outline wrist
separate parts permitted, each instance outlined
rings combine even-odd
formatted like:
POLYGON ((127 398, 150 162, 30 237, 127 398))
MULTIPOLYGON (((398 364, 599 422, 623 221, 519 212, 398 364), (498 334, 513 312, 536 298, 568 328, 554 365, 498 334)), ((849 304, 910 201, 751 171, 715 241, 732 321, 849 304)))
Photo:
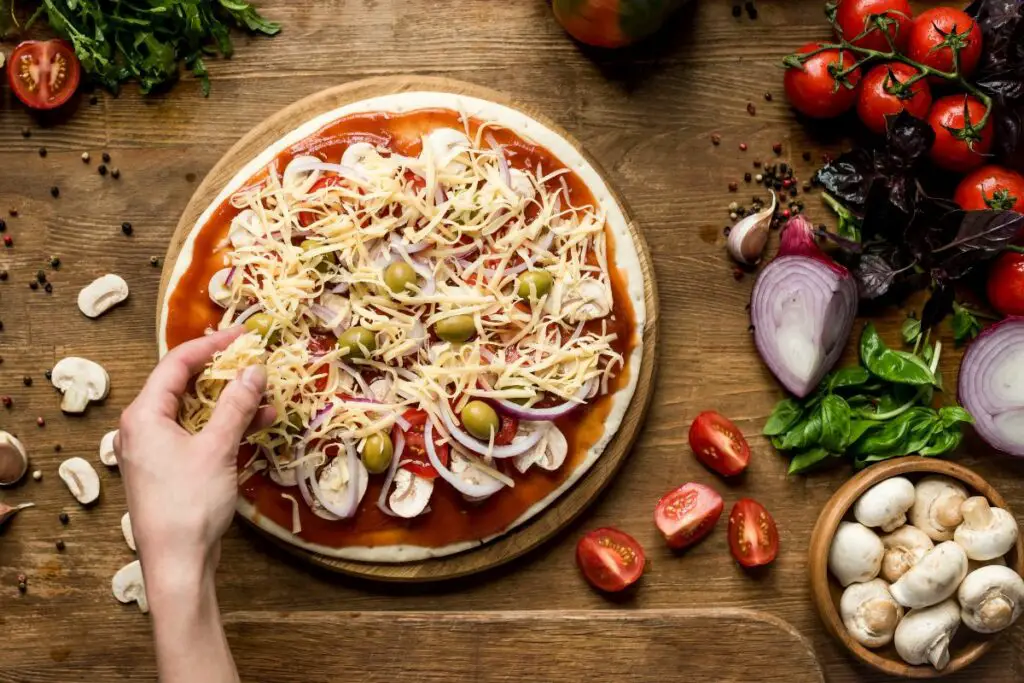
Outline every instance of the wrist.
POLYGON ((152 612, 157 615, 177 606, 203 604, 215 599, 215 578, 216 562, 207 557, 197 554, 190 556, 157 556, 143 555, 142 564, 147 598, 152 612))

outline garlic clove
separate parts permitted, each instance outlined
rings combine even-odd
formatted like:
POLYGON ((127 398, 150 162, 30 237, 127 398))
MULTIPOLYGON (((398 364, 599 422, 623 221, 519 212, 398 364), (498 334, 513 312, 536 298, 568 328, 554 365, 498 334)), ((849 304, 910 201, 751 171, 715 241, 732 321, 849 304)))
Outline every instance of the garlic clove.
POLYGON ((34 503, 29 502, 19 504, 13 507, 2 502, 0 502, 0 528, 1 528, 20 511, 30 507, 34 507, 34 503))
POLYGON ((0 431, 0 486, 12 485, 21 480, 28 468, 28 462, 27 453, 22 443, 13 435, 4 431, 0 431))
POLYGON ((772 197, 770 206, 755 214, 751 214, 738 221, 730 230, 727 245, 730 255, 741 264, 754 265, 760 260, 767 242, 772 218, 777 202, 775 193, 770 190, 772 197))
POLYGON ((58 474, 76 499, 84 506, 94 502, 98 499, 100 491, 100 481, 94 468, 84 459, 80 457, 73 457, 62 462, 58 469, 58 474))
POLYGON ((99 447, 99 458, 102 464, 109 467, 117 467, 118 463, 114 447, 115 439, 119 430, 113 430, 105 434, 101 439, 99 447))

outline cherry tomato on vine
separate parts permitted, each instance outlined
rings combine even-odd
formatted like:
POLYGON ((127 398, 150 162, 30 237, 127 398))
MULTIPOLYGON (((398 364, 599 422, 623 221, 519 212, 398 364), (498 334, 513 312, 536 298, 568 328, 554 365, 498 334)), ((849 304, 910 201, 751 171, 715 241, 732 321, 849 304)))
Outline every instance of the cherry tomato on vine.
POLYGON ((752 499, 744 498, 737 502, 730 512, 728 530, 730 550, 734 558, 744 567, 753 567, 765 565, 774 561, 778 553, 779 539, 777 528, 774 520, 763 505, 752 499))
POLYGON ((920 73, 917 69, 901 62, 895 62, 874 66, 862 79, 858 96, 857 111, 860 119, 868 129, 877 134, 885 134, 887 125, 886 116, 897 114, 904 110, 917 118, 924 119, 927 115, 932 103, 930 89, 925 79, 920 79, 908 86, 903 85, 920 73))
POLYGON ((889 33, 898 51, 903 51, 908 41, 912 19, 912 11, 908 0, 839 0, 836 9, 836 20, 839 35, 858 47, 886 52, 892 49, 884 33, 889 33), (867 28, 874 28, 870 32, 856 40, 867 28), (879 22, 885 26, 884 32, 880 26, 879 22))
POLYGON ((747 467, 750 457, 750 449, 748 443, 738 428, 729 420, 715 411, 706 411, 699 414, 690 426, 688 437, 689 443, 697 458, 707 467, 724 476, 732 476, 740 473, 747 467))
POLYGON ((989 120, 979 129, 979 125, 986 113, 986 107, 977 99, 968 95, 949 95, 935 101, 929 113, 927 120, 935 132, 935 140, 930 151, 930 157, 934 163, 947 170, 963 172, 982 166, 991 148, 993 140, 992 124, 989 120))
POLYGON ((634 584, 643 574, 646 561, 643 549, 634 538, 623 532, 613 528, 600 528, 586 534, 578 543, 576 553, 576 562, 584 577, 595 587, 606 592, 619 592, 634 584))
MULTIPOLYGON (((938 70, 950 73, 954 71, 954 47, 960 47, 958 55, 959 73, 966 78, 973 73, 979 61, 982 49, 982 34, 980 28, 971 17, 961 10, 949 7, 937 7, 923 12, 915 18, 911 29, 906 51, 907 56, 917 62, 938 70)), ((930 77, 934 83, 941 83, 945 80, 938 77, 930 77)))
POLYGON ((1024 316, 1024 254, 1013 252, 1006 252, 996 259, 990 270, 987 286, 987 293, 990 303, 996 310, 1005 315, 1024 316))
POLYGON ((963 210, 984 210, 988 209, 1011 210, 1024 214, 1024 176, 1014 171, 995 165, 986 165, 965 176, 956 189, 954 200, 963 210))
POLYGON ((665 494, 657 504, 654 517, 657 528, 663 535, 670 548, 681 549, 697 543, 710 533, 720 517, 724 507, 723 499, 714 489, 698 483, 690 482, 665 494))
POLYGON ((25 41, 19 44, 10 55, 8 66, 8 80, 14 94, 27 106, 34 109, 46 110, 58 107, 69 100, 79 85, 81 70, 79 61, 71 45, 63 40, 25 41))
MULTIPOLYGON (((850 109, 854 104, 857 94, 856 87, 860 79, 860 69, 856 68, 839 81, 838 74, 856 64, 856 58, 852 52, 826 49, 810 57, 799 66, 789 65, 784 76, 784 89, 791 104, 800 112, 813 118, 833 118, 850 109)), ((815 42, 801 47, 797 55, 811 53, 820 48, 815 42)))

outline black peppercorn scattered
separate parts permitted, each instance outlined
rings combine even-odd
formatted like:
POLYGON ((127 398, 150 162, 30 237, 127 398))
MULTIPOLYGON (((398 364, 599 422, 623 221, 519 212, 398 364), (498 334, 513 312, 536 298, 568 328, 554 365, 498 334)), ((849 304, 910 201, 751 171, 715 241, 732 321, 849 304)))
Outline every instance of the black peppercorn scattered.
POLYGON ((27 375, 23 377, 23 384, 27 387, 28 387, 32 386, 33 382, 32 377, 27 375))
POLYGON ((6 230, 6 223, 1 217, 0 219, 0 233, 5 232, 6 230))
POLYGON ((711 136, 711 140, 712 144, 718 146, 721 142, 721 135, 714 132, 711 136))
POLYGON ((744 181, 748 183, 752 181, 752 175, 749 171, 744 174, 744 181))
POLYGON ((756 115, 756 109, 755 105, 751 102, 748 102, 746 108, 747 113, 752 116, 756 115))
POLYGON ((49 382, 52 378, 52 370, 48 370, 44 372, 44 376, 49 382))
POLYGON ((67 525, 69 522, 69 516, 65 511, 61 511, 58 516, 59 520, 62 525, 67 525))
POLYGON ((114 168, 111 172, 111 177, 116 180, 120 178, 120 172, 118 168, 114 168))
POLYGON ((31 130, 26 127, 21 129, 21 134, 23 138, 27 138, 31 137, 31 130))
POLYGON ((62 445, 58 443, 54 445, 54 451, 58 453, 62 451, 62 445))
POLYGON ((44 291, 47 293, 52 293, 53 289, 53 287, 52 283, 47 282, 44 286, 44 291))
POLYGON ((758 16, 758 12, 753 2, 749 0, 743 4, 748 16, 752 20, 756 20, 758 16))
POLYGON ((774 153, 778 155, 781 154, 783 149, 782 144, 777 142, 778 143, 773 144, 772 148, 774 153))
POLYGON ((127 236, 131 236, 133 233, 133 227, 130 222, 124 221, 121 226, 122 233, 127 236))
POLYGON ((44 147, 40 147, 38 151, 39 156, 43 158, 47 157, 47 149, 44 147))
POLYGON ((4 269, 0 269, 0 281, 6 281, 8 278, 8 272, 4 269))
POLYGON ((56 548, 59 552, 61 552, 65 550, 65 544, 63 540, 62 539, 58 539, 55 544, 56 548))
POLYGON ((34 280, 29 282, 29 287, 33 290, 37 290, 39 285, 37 284, 39 283, 34 280))
POLYGON ((158 257, 156 256, 151 256, 150 258, 150 262, 151 266, 156 267, 160 266, 160 261, 158 257))
POLYGON ((53 198, 58 198, 60 194, 60 190, 58 186, 52 186, 50 189, 50 193, 53 198))
POLYGON ((736 192, 738 189, 738 183, 734 182, 730 182, 728 185, 728 188, 730 192, 736 192))
POLYGON ((739 18, 742 13, 742 9, 740 5, 736 4, 732 8, 732 13, 733 17, 739 18))
POLYGON ((59 269, 61 263, 60 259, 56 256, 51 256, 49 262, 51 268, 55 269, 59 269))
POLYGON ((764 99, 769 102, 773 100, 773 97, 771 92, 766 91, 764 94, 764 99))
POLYGON ((41 284, 46 282, 47 278, 45 272, 42 270, 38 270, 36 276, 37 281, 41 284))
POLYGON ((3 323, 4 322, 0 321, 0 331, 3 331, 4 327, 3 323))
POLYGON ((98 102, 98 97, 94 94, 89 97, 89 104, 92 105, 96 105, 98 102))
POLYGON ((98 173, 102 176, 106 175, 108 171, 106 165, 102 164, 97 167, 97 169, 98 173))
POLYGON ((102 160, 104 163, 108 163, 111 161, 111 157, 109 153, 104 151, 101 155, 102 160))
POLYGON ((18 210, 15 208, 10 208, 8 212, 10 217, 17 217, 19 214, 18 210))
POLYGON ((18 591, 24 594, 27 590, 27 584, 24 582, 19 582, 18 585, 18 591))

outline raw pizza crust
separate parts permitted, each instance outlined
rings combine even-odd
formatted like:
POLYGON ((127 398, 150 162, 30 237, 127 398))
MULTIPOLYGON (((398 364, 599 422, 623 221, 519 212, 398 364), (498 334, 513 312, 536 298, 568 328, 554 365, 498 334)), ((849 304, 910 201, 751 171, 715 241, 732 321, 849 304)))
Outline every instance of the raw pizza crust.
POLYGON ((601 176, 570 142, 554 131, 520 111, 491 101, 446 92, 419 91, 390 94, 354 102, 325 113, 307 122, 273 144, 240 170, 198 219, 185 241, 169 279, 160 315, 158 345, 161 358, 167 353, 166 332, 171 295, 190 265, 196 237, 216 209, 281 152, 338 119, 353 114, 376 112, 406 113, 420 109, 449 109, 477 119, 497 121, 524 139, 531 140, 547 150, 580 177, 607 214, 607 224, 615 242, 615 264, 626 276, 626 288, 634 313, 635 347, 630 351, 627 383, 612 396, 612 404, 602 436, 588 451, 585 458, 559 487, 533 505, 501 532, 481 539, 434 547, 408 545, 331 547, 307 542, 259 513, 253 504, 240 497, 237 506, 239 514, 281 540, 308 551, 339 559, 370 562, 395 563, 416 561, 455 554, 486 543, 523 524, 544 509, 582 477, 596 461, 617 431, 635 391, 641 365, 645 319, 644 279, 638 252, 623 211, 601 176))

